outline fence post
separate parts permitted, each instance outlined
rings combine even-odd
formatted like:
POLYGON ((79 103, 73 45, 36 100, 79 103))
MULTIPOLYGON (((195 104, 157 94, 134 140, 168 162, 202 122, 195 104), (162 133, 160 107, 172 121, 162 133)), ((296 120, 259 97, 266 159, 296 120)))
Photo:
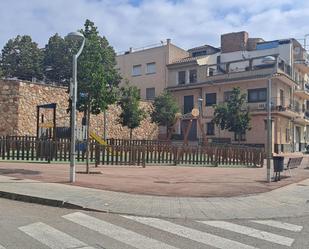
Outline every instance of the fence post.
POLYGON ((147 146, 142 146, 142 152, 141 150, 142 154, 142 167, 145 168, 146 167, 145 152, 145 147, 147 146))
POLYGON ((178 154, 178 148, 176 145, 174 148, 173 146, 172 152, 173 150, 174 158, 174 166, 177 166, 178 154))
POLYGON ((98 165, 100 162, 99 163, 100 157, 100 152, 99 147, 100 145, 96 143, 95 146, 95 167, 98 167, 98 165))

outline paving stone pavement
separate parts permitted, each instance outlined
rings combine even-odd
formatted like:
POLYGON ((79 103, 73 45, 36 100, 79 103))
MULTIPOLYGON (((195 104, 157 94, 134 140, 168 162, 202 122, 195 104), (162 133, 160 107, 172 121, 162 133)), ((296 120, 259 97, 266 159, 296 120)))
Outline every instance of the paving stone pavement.
POLYGON ((167 197, 131 194, 94 189, 55 183, 46 183, 33 180, 20 179, 4 176, 0 176, 0 196, 13 199, 19 199, 25 201, 41 203, 54 206, 64 206, 97 210, 105 212, 134 215, 139 216, 174 218, 183 218, 207 220, 216 219, 256 219, 286 217, 294 217, 309 214, 309 179, 304 181, 286 186, 269 192, 247 196, 219 198, 167 197))

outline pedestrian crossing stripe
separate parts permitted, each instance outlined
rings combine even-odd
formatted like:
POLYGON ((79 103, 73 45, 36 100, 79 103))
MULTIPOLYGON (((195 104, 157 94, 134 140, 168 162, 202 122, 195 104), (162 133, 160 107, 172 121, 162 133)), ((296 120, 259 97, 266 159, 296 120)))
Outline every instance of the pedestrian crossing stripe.
MULTIPOLYGON (((179 248, 143 235, 111 223, 88 215, 80 212, 76 212, 67 215, 61 216, 65 219, 94 231, 118 241, 134 247, 138 249, 152 248, 153 249, 177 249, 179 248)), ((205 232, 171 222, 164 219, 121 215, 121 217, 155 228, 161 231, 167 232, 187 239, 220 249, 258 249, 258 248, 216 235, 205 232)), ((83 242, 42 222, 38 222, 25 226, 19 227, 20 230, 48 247, 52 249, 65 249, 69 248, 90 249, 96 249, 83 242)), ((196 221, 202 224, 248 236, 265 241, 282 245, 289 246, 293 245, 294 239, 265 231, 225 221, 196 221)), ((304 227, 292 224, 273 220, 250 220, 250 222, 256 223, 267 226, 283 229, 294 232, 300 232, 304 227)), ((0 249, 6 249, 1 244, 0 249)))
POLYGON ((90 249, 94 249, 96 248, 91 247, 75 238, 52 227, 43 223, 39 222, 25 226, 21 227, 18 229, 22 231, 28 235, 33 238, 52 249, 64 249, 69 248, 90 249))
POLYGON ((256 249, 258 248, 247 245, 228 239, 215 235, 204 232, 199 231, 194 229, 182 226, 168 221, 155 218, 150 218, 130 216, 122 215, 122 217, 150 226, 179 236, 211 246, 216 248, 225 249, 256 249))
POLYGON ((101 234, 129 245, 139 249, 151 248, 156 249, 154 248, 163 249, 177 249, 177 248, 162 242, 139 234, 121 227, 114 225, 110 223, 93 217, 80 212, 75 212, 62 217, 77 224, 85 227, 89 229, 97 232, 101 234))
POLYGON ((290 231, 295 232, 299 232, 304 228, 301 226, 292 224, 284 222, 277 221, 273 220, 252 220, 250 221, 256 223, 273 227, 290 231))
POLYGON ((236 224, 224 221, 198 221, 201 223, 214 227, 222 229, 241 234, 263 240, 282 245, 286 246, 290 246, 294 243, 294 239, 287 237, 268 232, 241 225, 236 224))

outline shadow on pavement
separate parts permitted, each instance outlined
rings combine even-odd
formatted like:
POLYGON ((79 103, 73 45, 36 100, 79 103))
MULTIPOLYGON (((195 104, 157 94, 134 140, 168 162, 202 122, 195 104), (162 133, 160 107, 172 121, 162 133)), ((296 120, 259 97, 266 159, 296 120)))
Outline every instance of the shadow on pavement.
POLYGON ((0 169, 0 174, 6 175, 7 174, 14 174, 31 175, 36 175, 40 174, 40 171, 29 170, 23 169, 0 169))

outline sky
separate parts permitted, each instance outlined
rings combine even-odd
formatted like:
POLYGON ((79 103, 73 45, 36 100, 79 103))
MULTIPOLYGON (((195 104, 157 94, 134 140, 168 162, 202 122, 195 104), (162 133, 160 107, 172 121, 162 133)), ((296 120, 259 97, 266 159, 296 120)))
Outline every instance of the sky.
POLYGON ((128 50, 129 47, 138 48, 151 44, 157 43, 170 37, 173 44, 186 49, 206 44, 220 47, 220 35, 229 32, 247 31, 250 37, 260 37, 266 40, 272 40, 286 38, 304 39, 305 34, 309 34, 309 0, 0 0, 0 50, 9 39, 19 35, 27 34, 43 48, 48 41, 49 37, 56 33, 64 36, 68 33, 82 28, 86 19, 92 20, 99 29, 100 34, 106 36, 110 43, 117 52, 128 50))

